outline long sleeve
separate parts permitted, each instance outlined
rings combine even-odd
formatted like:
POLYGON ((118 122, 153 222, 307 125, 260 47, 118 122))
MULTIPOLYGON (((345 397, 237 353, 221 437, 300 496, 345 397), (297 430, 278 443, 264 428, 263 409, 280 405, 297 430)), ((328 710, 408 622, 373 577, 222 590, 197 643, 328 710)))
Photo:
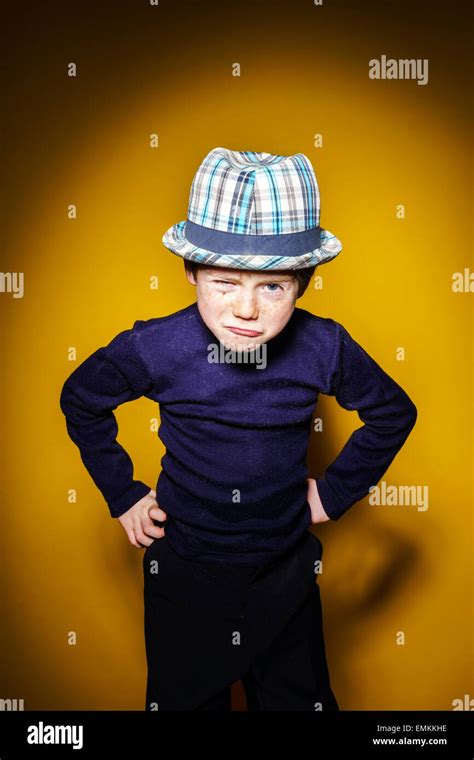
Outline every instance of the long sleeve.
POLYGON ((136 321, 132 329, 121 332, 106 346, 98 349, 77 367, 64 383, 60 397, 60 407, 66 418, 67 432, 74 443, 78 446, 83 463, 107 503, 112 517, 118 517, 151 490, 143 481, 133 479, 133 465, 129 455, 117 441, 118 427, 113 410, 119 405, 146 395, 152 390, 152 384, 143 361, 135 346, 135 329, 141 321, 136 321))
POLYGON ((341 324, 336 323, 338 338, 327 395, 334 395, 339 405, 350 411, 356 410, 364 424, 353 432, 336 458, 326 469, 324 475, 316 480, 321 501, 326 512, 332 520, 337 520, 355 503, 367 495, 371 486, 376 485, 400 450, 416 422, 417 409, 407 394, 350 335, 341 324))

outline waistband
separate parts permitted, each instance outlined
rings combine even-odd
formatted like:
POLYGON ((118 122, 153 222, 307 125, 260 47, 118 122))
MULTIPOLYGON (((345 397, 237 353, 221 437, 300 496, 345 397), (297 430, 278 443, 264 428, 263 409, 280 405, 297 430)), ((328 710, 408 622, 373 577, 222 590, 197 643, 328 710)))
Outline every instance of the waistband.
POLYGON ((299 537, 296 543, 276 555, 273 559, 261 564, 248 566, 241 566, 212 562, 201 562, 197 560, 193 560, 195 563, 200 565, 212 573, 218 572, 222 575, 252 580, 276 568, 287 560, 286 559, 298 550, 307 537, 308 534, 306 530, 303 535, 299 537))

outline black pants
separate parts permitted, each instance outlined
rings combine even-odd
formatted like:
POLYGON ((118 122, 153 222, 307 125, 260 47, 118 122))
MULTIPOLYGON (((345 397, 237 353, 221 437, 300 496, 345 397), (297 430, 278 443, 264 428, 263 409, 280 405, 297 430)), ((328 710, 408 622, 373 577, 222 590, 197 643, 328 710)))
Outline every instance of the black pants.
POLYGON ((313 563, 322 556, 321 542, 308 530, 296 547, 273 563, 259 568, 249 568, 202 563, 180 557, 166 538, 157 539, 146 549, 143 559, 145 640, 148 669, 145 710, 230 710, 231 685, 240 679, 245 690, 248 711, 273 710, 340 710, 331 688, 325 651, 320 593, 313 563))

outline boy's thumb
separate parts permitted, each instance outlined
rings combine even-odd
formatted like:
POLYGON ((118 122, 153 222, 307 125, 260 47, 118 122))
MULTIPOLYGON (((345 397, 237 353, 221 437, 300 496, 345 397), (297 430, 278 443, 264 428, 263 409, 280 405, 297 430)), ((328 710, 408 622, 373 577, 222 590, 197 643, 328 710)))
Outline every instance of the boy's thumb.
POLYGON ((162 521, 166 520, 167 518, 167 514, 160 508, 156 506, 153 506, 148 510, 148 514, 150 518, 155 520, 162 521))

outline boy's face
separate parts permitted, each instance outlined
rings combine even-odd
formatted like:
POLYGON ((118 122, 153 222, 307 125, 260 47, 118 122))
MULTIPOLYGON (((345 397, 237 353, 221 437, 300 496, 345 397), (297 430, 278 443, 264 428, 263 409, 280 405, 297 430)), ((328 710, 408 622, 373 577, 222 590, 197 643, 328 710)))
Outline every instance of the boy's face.
POLYGON ((251 349, 270 340, 282 331, 294 311, 298 292, 298 283, 295 277, 286 273, 242 270, 211 266, 199 268, 196 273, 196 279, 190 270, 186 269, 186 276, 190 283, 196 286, 197 304, 203 320, 207 326, 223 345, 234 350, 251 349))

